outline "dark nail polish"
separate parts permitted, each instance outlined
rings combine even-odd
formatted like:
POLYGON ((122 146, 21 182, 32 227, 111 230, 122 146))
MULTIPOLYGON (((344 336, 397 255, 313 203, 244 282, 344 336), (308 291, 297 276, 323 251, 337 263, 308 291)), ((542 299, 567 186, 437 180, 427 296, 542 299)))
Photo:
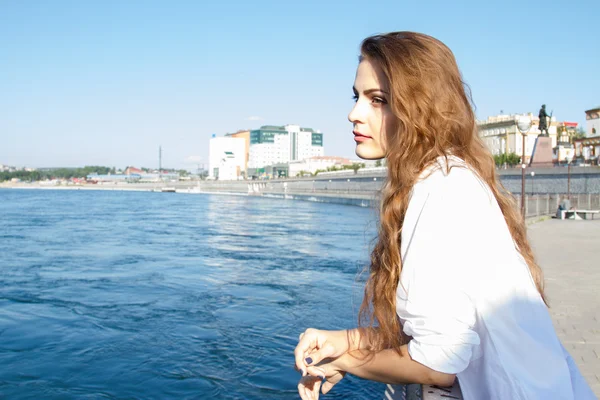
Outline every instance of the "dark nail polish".
POLYGON ((317 376, 322 380, 323 380, 326 378, 322 375, 317 376))
POLYGON ((305 357, 305 362, 308 364, 312 364, 313 361, 311 357, 307 357, 306 359, 305 357))

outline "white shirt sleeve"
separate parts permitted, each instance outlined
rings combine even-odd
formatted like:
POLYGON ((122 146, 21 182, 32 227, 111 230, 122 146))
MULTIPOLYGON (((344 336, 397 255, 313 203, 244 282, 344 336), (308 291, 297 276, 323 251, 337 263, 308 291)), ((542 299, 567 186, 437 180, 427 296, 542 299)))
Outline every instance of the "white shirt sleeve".
POLYGON ((481 184, 470 171, 453 168, 448 176, 439 171, 415 188, 402 230, 402 250, 403 268, 397 294, 397 311, 403 325, 404 332, 413 338, 408 345, 409 353, 414 360, 436 371, 455 374, 466 369, 473 356, 473 351, 480 343, 479 337, 473 328, 476 322, 474 299, 476 286, 476 267, 482 260, 481 236, 485 236, 486 216, 491 206, 488 194, 481 184))

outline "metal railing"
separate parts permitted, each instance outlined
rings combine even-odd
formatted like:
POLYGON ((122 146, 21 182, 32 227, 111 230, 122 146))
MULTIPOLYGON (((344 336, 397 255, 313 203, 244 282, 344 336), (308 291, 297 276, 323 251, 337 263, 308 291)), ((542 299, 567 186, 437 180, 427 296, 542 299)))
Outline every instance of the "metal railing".
MULTIPOLYGON (((571 206, 575 209, 589 209, 596 210, 600 209, 600 194, 572 194, 569 196, 566 194, 545 194, 525 196, 525 217, 528 218, 551 215, 555 215, 559 205, 563 199, 569 198, 571 206)), ((516 197, 517 204, 520 204, 520 197, 516 197)))

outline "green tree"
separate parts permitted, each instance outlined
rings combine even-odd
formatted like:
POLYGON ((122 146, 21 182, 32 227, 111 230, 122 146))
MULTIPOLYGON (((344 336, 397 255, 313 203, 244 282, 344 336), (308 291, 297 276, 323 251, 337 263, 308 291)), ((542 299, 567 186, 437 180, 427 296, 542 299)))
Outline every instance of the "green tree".
POLYGON ((502 167, 504 165, 514 166, 520 163, 520 156, 513 152, 511 153, 505 153, 493 156, 494 158, 495 163, 498 167, 502 167))
POLYGON ((0 173, 0 181, 5 181, 17 178, 26 181, 37 181, 49 179, 59 179, 82 178, 88 177, 87 175, 95 173, 102 175, 107 174, 112 171, 114 171, 114 168, 99 166, 86 166, 82 168, 62 168, 27 171, 22 170, 11 172, 4 172, 0 173))
POLYGON ((506 159, 507 164, 512 167, 513 166, 518 165, 521 161, 521 157, 515 153, 513 152, 507 154, 506 159))
POLYGON ((365 166, 365 164, 363 163, 353 163, 351 167, 351 168, 354 172, 356 174, 360 168, 364 168, 365 166))
POLYGON ((571 138, 572 140, 576 139, 580 139, 585 138, 587 137, 586 133, 583 127, 578 127, 572 135, 571 138))

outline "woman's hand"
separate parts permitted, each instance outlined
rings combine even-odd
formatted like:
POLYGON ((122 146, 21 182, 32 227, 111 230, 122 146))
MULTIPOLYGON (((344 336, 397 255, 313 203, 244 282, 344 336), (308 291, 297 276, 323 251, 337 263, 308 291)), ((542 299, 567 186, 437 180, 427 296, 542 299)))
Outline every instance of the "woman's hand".
POLYGON ((317 364, 327 358, 337 358, 349 351, 350 345, 350 338, 349 331, 344 330, 338 331, 332 331, 320 330, 309 328, 299 336, 299 342, 294 351, 295 359, 295 367, 301 372, 302 376, 306 376, 308 368, 317 364))
POLYGON ((307 375, 301 378, 298 384, 298 392, 302 400, 319 400, 319 391, 322 384, 322 380, 320 378, 307 375))
POLYGON ((318 400, 319 396, 319 389, 324 394, 328 393, 334 385, 343 379, 346 373, 337 365, 336 361, 337 359, 328 358, 313 366, 307 368, 308 374, 302 377, 298 385, 298 391, 302 400, 318 400), (323 377, 325 380, 323 383, 323 377))
POLYGON ((338 358, 350 350, 350 343, 352 332, 344 330, 340 331, 328 331, 309 328, 299 338, 299 342, 294 352, 295 358, 295 367, 302 373, 302 378, 298 385, 298 390, 300 395, 303 400, 317 400, 319 397, 319 391, 322 387, 322 392, 325 394, 337 383, 344 377, 345 372, 338 369, 334 362, 338 358), (325 378, 325 382, 321 381, 325 378))

